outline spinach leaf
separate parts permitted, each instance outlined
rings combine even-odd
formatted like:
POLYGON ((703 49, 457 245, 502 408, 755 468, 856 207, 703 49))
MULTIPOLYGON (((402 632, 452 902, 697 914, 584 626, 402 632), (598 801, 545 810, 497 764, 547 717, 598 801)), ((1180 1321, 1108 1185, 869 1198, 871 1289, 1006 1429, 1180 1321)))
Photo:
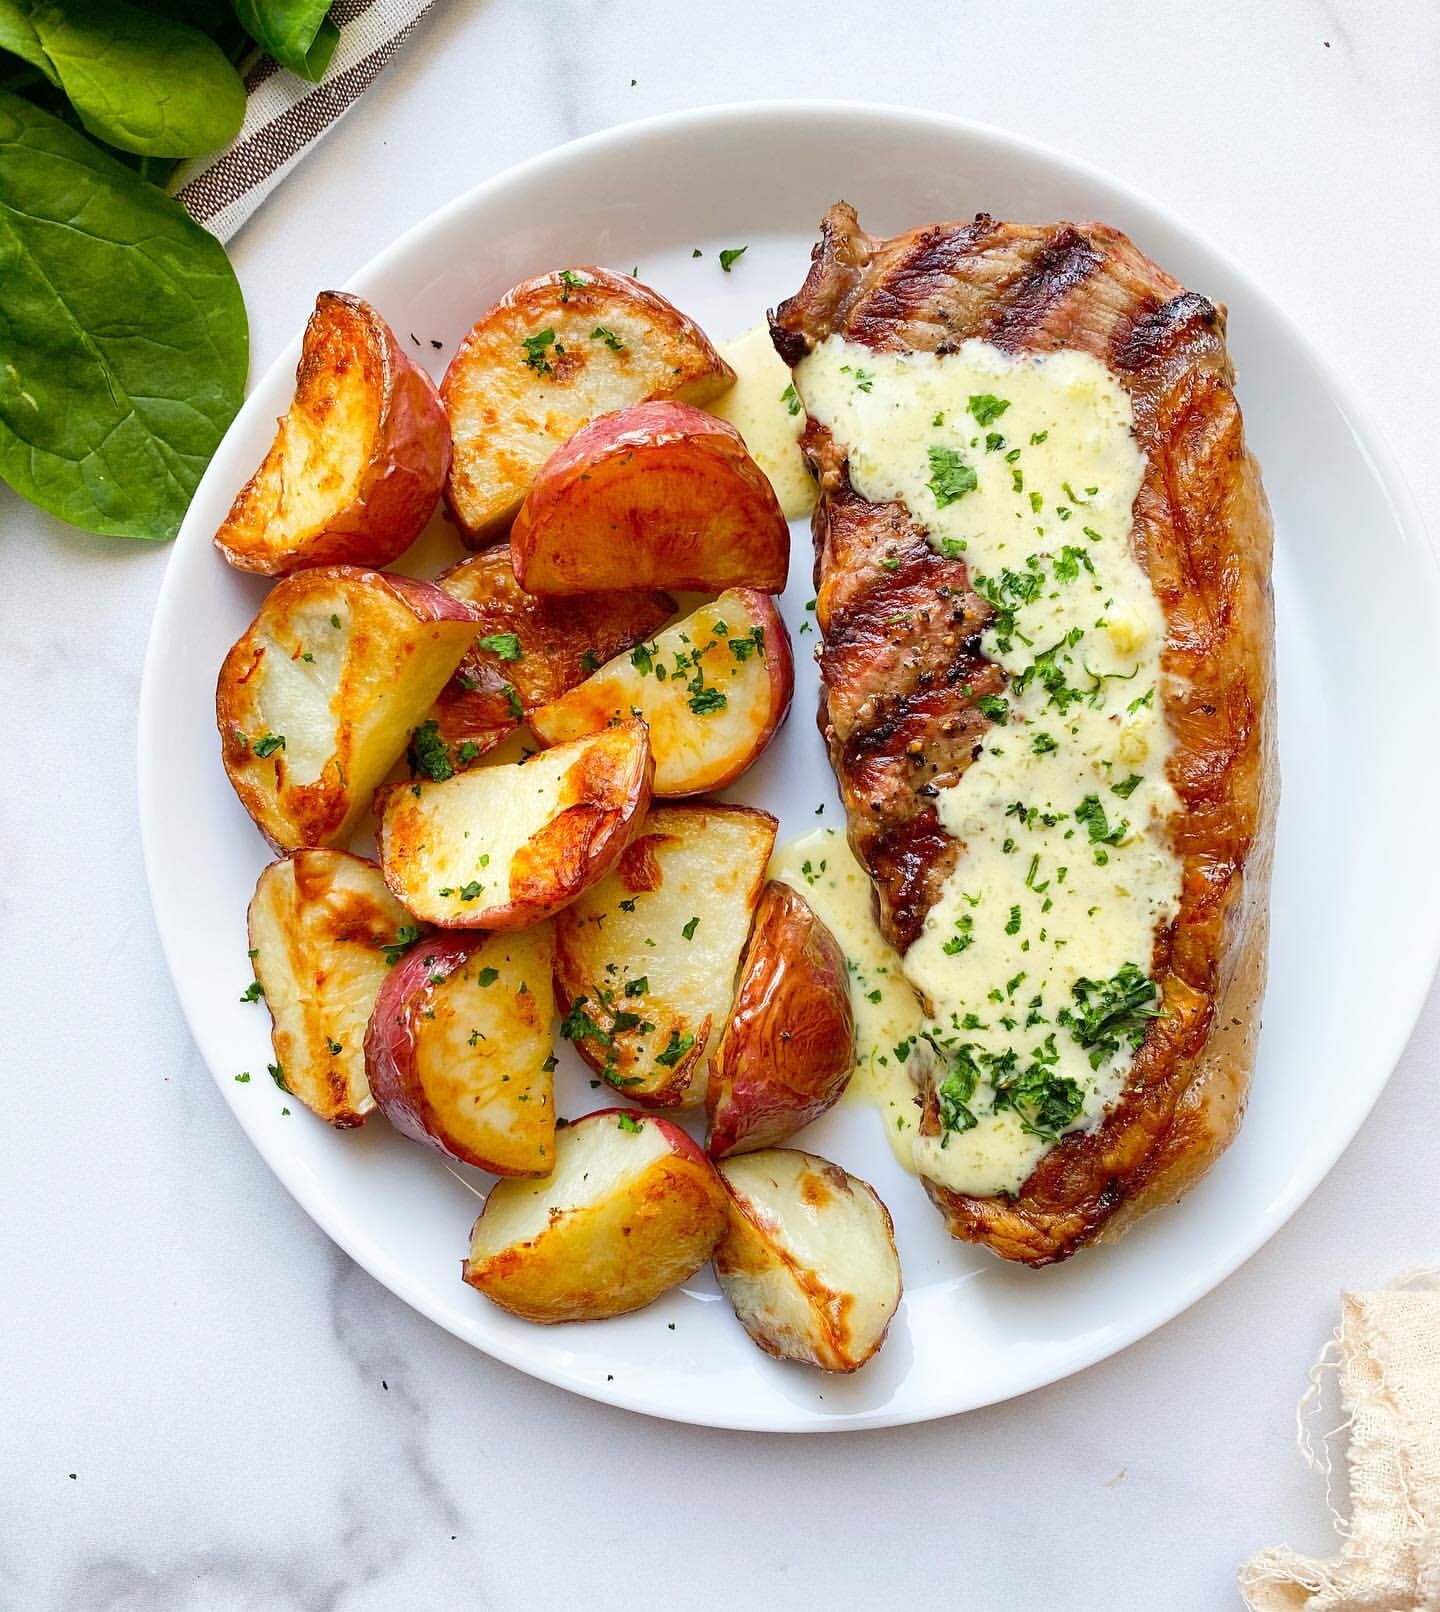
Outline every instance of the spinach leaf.
POLYGON ((242 399, 247 366, 247 326, 240 290, 220 244, 170 199, 72 129, 17 96, 0 92, 0 473, 20 494, 68 522, 101 533, 157 539, 174 535, 205 466, 242 399))
POLYGON ((117 0, 52 0, 32 7, 33 28, 86 131, 120 149, 148 156, 191 156, 219 149, 236 135, 243 119, 246 101, 242 80, 218 45, 197 28, 117 0))
POLYGON ((0 0, 0 48, 10 52, 41 72, 53 83, 58 83, 58 78, 32 23, 29 10, 22 0, 0 0))
POLYGON ((339 38, 339 28, 328 16, 330 0, 233 0, 236 15, 251 37, 287 69, 312 82, 319 82, 328 66, 339 38))

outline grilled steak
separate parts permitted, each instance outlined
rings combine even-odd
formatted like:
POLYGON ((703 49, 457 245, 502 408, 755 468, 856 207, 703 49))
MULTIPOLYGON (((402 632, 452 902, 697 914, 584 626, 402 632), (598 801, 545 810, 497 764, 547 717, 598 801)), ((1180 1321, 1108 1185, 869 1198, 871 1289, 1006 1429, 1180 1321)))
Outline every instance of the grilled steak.
MULTIPOLYGON (((1100 224, 1016 225, 981 216, 878 239, 861 231, 853 209, 842 202, 828 212, 805 285, 771 317, 772 340, 792 367, 832 333, 877 352, 950 352, 973 337, 1013 354, 1079 349, 1104 363, 1130 397, 1145 472, 1133 509, 1132 552, 1149 579, 1165 621, 1160 699, 1175 745, 1167 771, 1180 803, 1168 830, 1182 872, 1178 912, 1158 931, 1150 967, 1162 1013, 1149 1022, 1122 1093, 1093 1130, 1065 1135, 1039 1162, 1017 1194, 976 1197, 926 1181, 954 1236, 982 1242, 1004 1257, 1042 1266, 1115 1233, 1150 1207, 1176 1199, 1207 1170, 1235 1134, 1244 1108, 1264 981, 1270 851, 1276 795, 1269 514, 1255 461, 1246 451, 1224 339, 1224 311, 1171 279, 1116 231, 1100 224)), ((853 850, 873 878, 879 927, 902 953, 915 941, 964 849, 941 825, 934 797, 964 774, 989 724, 978 703, 1004 689, 1005 673, 981 649, 991 607, 972 588, 965 560, 938 554, 904 505, 870 503, 853 489, 844 450, 813 417, 803 443, 821 486, 815 517, 817 620, 823 636, 820 724, 842 792, 853 850)), ((936 1134, 936 1091, 923 1084, 922 1133, 936 1134)))

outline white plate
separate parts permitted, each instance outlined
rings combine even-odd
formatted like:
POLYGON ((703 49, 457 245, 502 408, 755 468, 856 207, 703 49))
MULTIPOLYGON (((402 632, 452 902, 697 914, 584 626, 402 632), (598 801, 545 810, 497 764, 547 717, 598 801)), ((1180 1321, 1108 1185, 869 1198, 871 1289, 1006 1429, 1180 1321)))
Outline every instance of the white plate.
MULTIPOLYGON (((696 1423, 774 1430, 835 1429, 916 1421, 995 1402, 1074 1372, 1143 1336, 1206 1293, 1270 1237, 1323 1177, 1373 1105, 1411 1028, 1440 952, 1440 864, 1388 829, 1394 813, 1440 797, 1424 691, 1440 626, 1436 570, 1416 514, 1326 366, 1242 271, 1171 214, 1107 176, 1015 137, 934 115, 854 105, 784 103, 710 109, 611 130, 544 155, 484 184, 390 246, 347 283, 373 302, 437 375, 474 317, 515 280, 569 262, 634 267, 719 339, 738 333, 799 285, 822 210, 843 195, 870 229, 886 232, 982 210, 1023 220, 1106 219, 1185 283, 1226 304, 1246 423, 1274 508, 1284 790, 1275 873, 1271 981, 1250 1113, 1237 1144, 1180 1208, 1152 1215, 1117 1246, 1035 1274, 947 1240, 917 1183, 894 1163, 873 1110, 845 1104, 806 1133, 805 1143, 873 1181, 894 1212, 908 1291, 881 1356, 853 1379, 833 1380, 762 1357, 740 1330, 707 1275, 641 1313, 604 1324, 537 1329, 503 1315, 459 1281, 476 1200, 471 1186, 376 1119, 361 1132, 336 1134, 282 1098, 262 1073, 269 1056, 265 1010, 238 1001, 248 977, 244 909, 267 854, 225 781, 213 721, 213 685, 223 653, 251 619, 265 585, 227 569, 208 543, 237 488, 259 460, 290 394, 299 336, 258 385, 212 462, 177 542, 155 617, 140 708, 140 797, 146 861, 160 934, 186 1017, 224 1095, 274 1171, 323 1229, 382 1283, 458 1336, 531 1374, 618 1405, 696 1423), (749 245, 733 273, 719 271, 718 248, 749 245)), ((800 636, 795 714, 763 760, 733 793, 779 813, 785 836, 838 820, 836 797, 813 721, 815 673, 800 636)), ((808 537, 798 525, 786 619, 798 626, 810 593, 808 537)), ((598 1103, 574 1063, 562 1067, 559 1110, 573 1116, 598 1103)))

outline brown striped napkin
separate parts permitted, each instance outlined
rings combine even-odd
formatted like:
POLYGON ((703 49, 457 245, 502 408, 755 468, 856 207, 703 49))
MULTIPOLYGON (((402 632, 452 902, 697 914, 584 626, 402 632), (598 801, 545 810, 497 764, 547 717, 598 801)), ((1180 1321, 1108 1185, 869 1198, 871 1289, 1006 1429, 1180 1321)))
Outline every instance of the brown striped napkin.
POLYGON ((269 193, 308 151, 354 104, 403 45, 436 0, 338 0, 329 13, 340 30, 340 38, 322 83, 312 84, 284 70, 269 57, 262 57, 246 77, 247 111, 237 138, 221 152, 183 164, 171 188, 193 217, 223 241, 230 239, 269 193))

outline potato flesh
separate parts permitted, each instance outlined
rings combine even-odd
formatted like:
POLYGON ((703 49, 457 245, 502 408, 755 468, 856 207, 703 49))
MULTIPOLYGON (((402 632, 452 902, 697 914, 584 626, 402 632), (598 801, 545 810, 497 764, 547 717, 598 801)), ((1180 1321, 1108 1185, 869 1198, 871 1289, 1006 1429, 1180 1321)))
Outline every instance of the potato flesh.
POLYGON ((338 1126, 358 1125, 374 1106, 365 1075, 364 1040, 367 1022, 389 968, 382 947, 414 920, 388 889, 375 864, 338 850, 301 850, 262 871, 248 915, 254 970, 273 1020, 273 1048, 289 1089, 319 1116, 338 1126))
POLYGON ((663 1099, 666 1106, 691 1106, 703 1097, 708 1059, 729 1014, 737 969, 776 832, 774 818, 748 808, 660 807, 651 812, 615 870, 557 919, 557 984, 571 1004, 583 994, 589 1001, 581 1011, 613 1037, 611 1047, 588 1035, 576 1039, 577 1049, 625 1095, 638 1100, 663 1099), (641 1024, 611 1033, 617 1012, 639 1014, 641 1024), (659 1058, 691 1036, 694 1045, 667 1064, 659 1058), (626 986, 645 980, 644 992, 627 993, 626 986))
POLYGON ((404 750, 411 730, 423 717, 474 638, 474 623, 460 619, 421 620, 375 573, 339 568, 341 576, 321 570, 300 571, 271 591, 251 628, 226 657, 217 694, 217 711, 230 779, 262 831, 278 848, 341 844, 352 835, 377 786, 404 750), (260 757, 254 749, 269 736, 283 737, 285 744, 260 757))
POLYGON ((479 767, 442 781, 394 787, 383 797, 380 858, 392 885, 417 915, 451 926, 513 925, 506 914, 515 893, 514 869, 522 860, 533 861, 534 842, 567 811, 591 796, 592 771, 588 758, 599 752, 614 752, 618 767, 642 765, 646 742, 642 726, 633 722, 590 738, 535 754, 522 764, 479 767))
MULTIPOLYGON (((658 635, 640 651, 618 655, 587 680, 532 715, 531 726, 544 743, 552 743, 602 729, 611 718, 638 710, 648 725, 656 761, 654 790, 657 796, 683 796, 715 788, 734 778, 759 753, 776 724, 776 684, 768 658, 764 626, 756 620, 745 594, 732 589, 658 635), (695 711, 691 700, 709 703, 716 692, 725 698, 722 709, 695 711)), ((770 628, 784 631, 777 617, 770 628)))
POLYGON ((415 1067, 426 1099, 450 1139, 476 1162, 499 1173, 533 1173, 547 1169, 553 1159, 554 1113, 551 1074, 545 1067, 553 1047, 553 930, 547 923, 526 931, 490 936, 465 963, 434 989, 416 1032, 415 1067))
POLYGON ((455 443, 448 494, 457 519, 472 533, 486 533, 514 514, 544 459, 593 418, 650 398, 675 397, 701 405, 734 383, 734 375, 698 327, 657 294, 626 276, 586 267, 572 272, 584 285, 566 285, 556 273, 518 286, 476 323, 449 369, 441 388, 455 443), (532 364, 525 341, 552 330, 554 342, 539 349, 532 364), (619 341, 619 350, 593 332, 607 330, 619 341))
POLYGON ((790 1149, 768 1149, 727 1159, 717 1166, 732 1195, 730 1227, 716 1252, 716 1276, 744 1326, 761 1347, 780 1357, 807 1361, 831 1371, 854 1371, 878 1350, 900 1298, 901 1276, 889 1217, 872 1188, 820 1157, 790 1149))
POLYGON ((606 1318, 638 1309, 695 1272, 709 1256, 725 1226, 724 1191, 709 1165, 688 1148, 682 1152, 660 1121, 601 1112, 556 1133, 556 1171, 544 1182, 502 1181, 493 1189, 474 1228, 465 1279, 501 1306, 528 1319, 545 1323, 606 1318))

